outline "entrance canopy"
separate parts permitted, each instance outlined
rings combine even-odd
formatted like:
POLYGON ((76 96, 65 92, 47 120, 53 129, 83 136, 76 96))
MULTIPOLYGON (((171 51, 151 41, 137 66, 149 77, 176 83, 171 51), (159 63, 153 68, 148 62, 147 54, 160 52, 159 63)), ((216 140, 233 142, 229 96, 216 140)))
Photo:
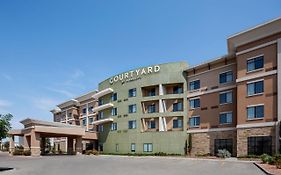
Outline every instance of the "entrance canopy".
POLYGON ((31 151, 32 155, 40 155, 40 142, 46 138, 47 137, 66 137, 71 140, 76 139, 77 148, 78 152, 81 150, 82 139, 87 140, 96 140, 98 139, 97 134, 96 132, 88 132, 82 127, 74 125, 65 124, 57 122, 50 122, 38 120, 28 118, 20 122, 24 125, 24 129, 13 130, 9 131, 10 141, 10 151, 12 152, 14 149, 14 136, 19 136, 23 137, 24 145, 24 149, 32 150, 31 151))

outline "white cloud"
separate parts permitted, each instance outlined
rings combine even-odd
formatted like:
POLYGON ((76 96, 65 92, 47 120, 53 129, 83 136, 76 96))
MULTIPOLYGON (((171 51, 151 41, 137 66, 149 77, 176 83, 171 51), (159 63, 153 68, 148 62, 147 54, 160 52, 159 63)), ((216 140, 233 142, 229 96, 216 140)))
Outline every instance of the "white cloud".
POLYGON ((55 106, 60 102, 54 99, 52 99, 48 97, 40 97, 42 98, 34 99, 33 101, 33 105, 37 108, 41 110, 47 111, 55 107, 55 106))
POLYGON ((11 102, 6 100, 1 100, 0 98, 0 108, 4 108, 9 107, 13 104, 11 102))
POLYGON ((66 90, 64 90, 52 88, 47 87, 46 89, 50 90, 51 91, 65 95, 66 97, 73 98, 75 95, 72 93, 66 90))

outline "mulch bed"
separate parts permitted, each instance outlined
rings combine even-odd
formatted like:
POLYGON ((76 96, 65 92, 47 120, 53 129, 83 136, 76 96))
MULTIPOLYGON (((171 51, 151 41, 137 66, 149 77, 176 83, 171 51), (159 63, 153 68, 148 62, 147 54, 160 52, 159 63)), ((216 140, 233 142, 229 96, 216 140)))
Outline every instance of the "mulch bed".
POLYGON ((256 164, 265 170, 269 173, 275 175, 281 175, 281 169, 277 169, 276 165, 272 165, 259 163, 257 162, 256 164))

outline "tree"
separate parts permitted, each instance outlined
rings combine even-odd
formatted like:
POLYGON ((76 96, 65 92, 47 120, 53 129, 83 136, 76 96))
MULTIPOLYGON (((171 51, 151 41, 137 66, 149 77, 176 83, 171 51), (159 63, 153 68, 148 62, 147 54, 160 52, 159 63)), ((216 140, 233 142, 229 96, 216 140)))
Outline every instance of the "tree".
POLYGON ((0 146, 2 142, 2 139, 6 138, 8 136, 8 132, 11 128, 11 120, 13 117, 13 115, 12 114, 8 114, 2 115, 0 113, 0 146))

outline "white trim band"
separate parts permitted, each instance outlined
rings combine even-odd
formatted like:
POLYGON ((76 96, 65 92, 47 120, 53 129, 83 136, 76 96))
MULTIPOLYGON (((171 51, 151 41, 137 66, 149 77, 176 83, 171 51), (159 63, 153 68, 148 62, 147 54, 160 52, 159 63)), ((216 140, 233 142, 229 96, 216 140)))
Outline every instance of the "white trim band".
POLYGON ((238 130, 239 129, 250 128, 267 127, 274 126, 278 124, 278 122, 264 122, 262 123, 245 124, 241 124, 236 126, 238 130))
POLYGON ((203 129, 191 129, 187 130, 187 133, 200 133, 213 132, 217 132, 228 131, 232 131, 237 129, 235 127, 231 127, 229 128, 217 128, 203 129))
POLYGON ((277 70, 272 70, 270 71, 261 73, 253 75, 242 77, 244 78, 240 78, 236 79, 236 83, 237 83, 250 80, 253 79, 260 78, 272 75, 277 74, 277 70))

